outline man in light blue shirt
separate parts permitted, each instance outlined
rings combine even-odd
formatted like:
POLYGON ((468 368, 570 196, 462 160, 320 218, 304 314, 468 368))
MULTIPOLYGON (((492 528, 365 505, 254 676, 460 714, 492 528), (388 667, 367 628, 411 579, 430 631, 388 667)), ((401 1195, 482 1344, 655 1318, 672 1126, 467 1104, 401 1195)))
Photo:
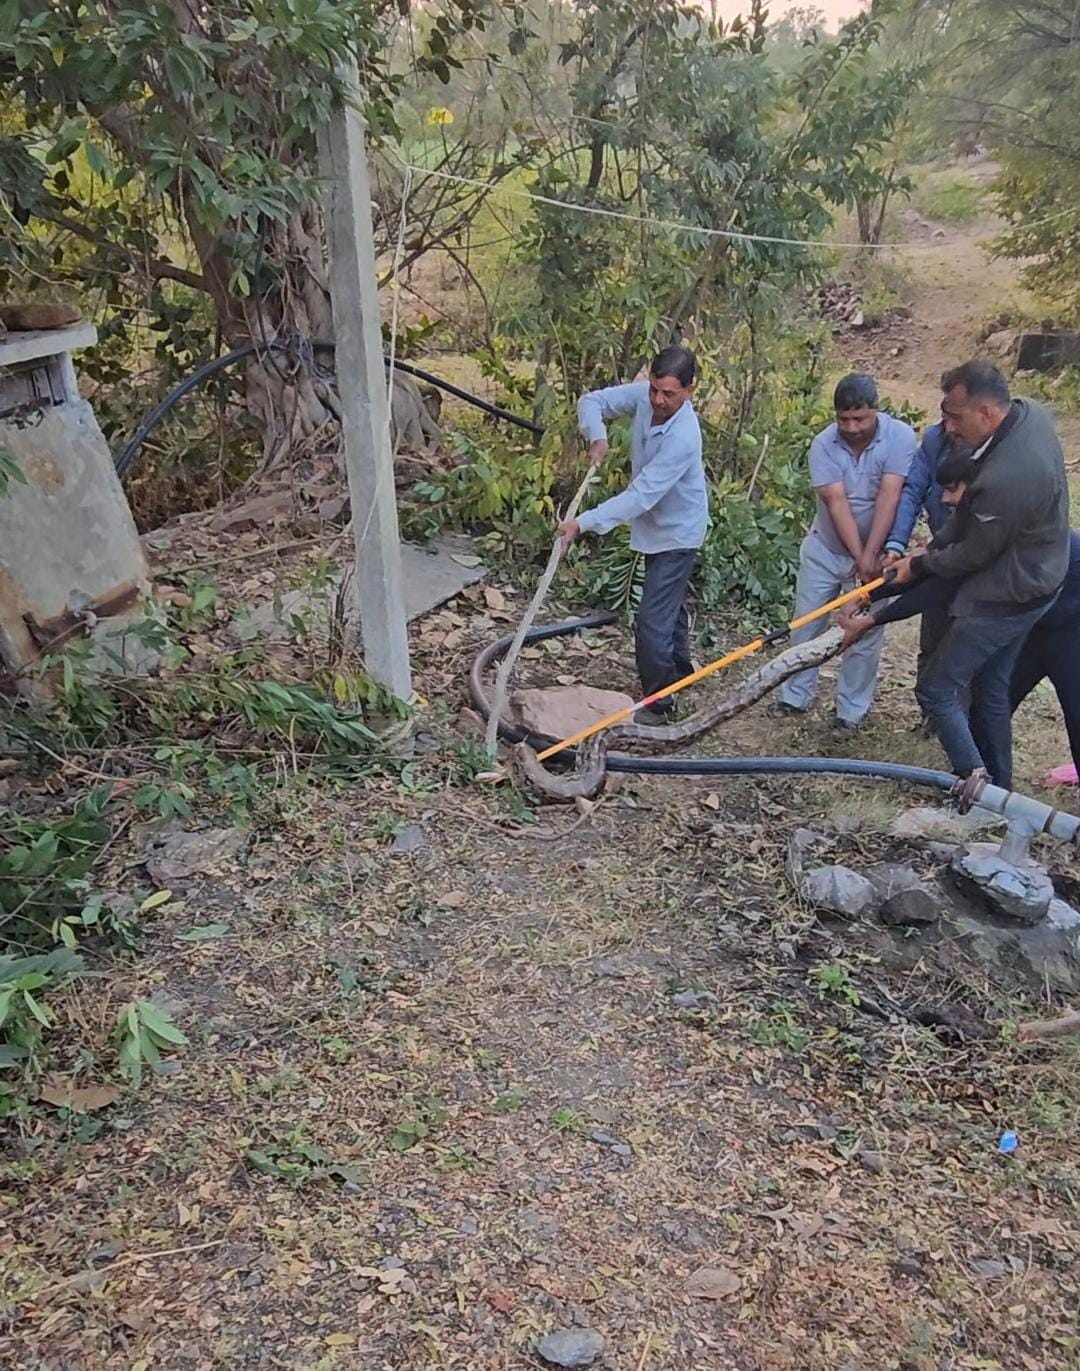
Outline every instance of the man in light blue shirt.
MULTIPOLYGON (((879 410, 876 384, 871 376, 854 372, 840 380, 833 395, 836 420, 815 438, 810 451, 810 475, 817 497, 817 515, 801 547, 794 617, 800 617, 842 593, 879 575, 882 546, 892 529, 901 492, 917 447, 912 427, 879 410)), ((882 630, 868 632, 841 659, 837 690, 837 723, 844 730, 855 730, 872 704, 882 643, 882 630)), ((811 707, 816 692, 818 671, 814 668, 791 677, 780 690, 782 711, 802 714, 811 707)), ((826 629, 824 617, 792 633, 792 643, 808 642, 826 629)))
MULTIPOLYGON (((622 416, 631 417, 631 482, 624 491, 574 519, 561 522, 558 530, 566 549, 583 532, 603 534, 624 523, 630 525, 632 549, 645 555, 645 584, 635 623, 636 662, 646 697, 691 673, 688 618, 685 601, 691 574, 708 525, 708 493, 702 459, 701 431, 691 398, 697 375, 696 360, 691 351, 674 345, 662 350, 652 363, 648 382, 618 385, 591 392, 581 398, 578 409, 580 431, 589 444, 589 461, 597 466, 609 451, 605 421, 622 416)), ((674 706, 670 697, 638 711, 638 722, 659 723, 669 718, 674 706)))

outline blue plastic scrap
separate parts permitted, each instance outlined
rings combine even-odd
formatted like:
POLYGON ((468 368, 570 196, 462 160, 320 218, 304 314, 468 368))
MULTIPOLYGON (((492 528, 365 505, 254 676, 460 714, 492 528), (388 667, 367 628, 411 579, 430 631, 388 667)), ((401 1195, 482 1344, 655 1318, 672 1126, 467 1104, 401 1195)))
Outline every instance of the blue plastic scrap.
POLYGON ((998 1150, 999 1154, 1006 1155, 1014 1153, 1019 1146, 1020 1142, 1018 1133, 1009 1129, 1003 1133, 999 1141, 998 1150))

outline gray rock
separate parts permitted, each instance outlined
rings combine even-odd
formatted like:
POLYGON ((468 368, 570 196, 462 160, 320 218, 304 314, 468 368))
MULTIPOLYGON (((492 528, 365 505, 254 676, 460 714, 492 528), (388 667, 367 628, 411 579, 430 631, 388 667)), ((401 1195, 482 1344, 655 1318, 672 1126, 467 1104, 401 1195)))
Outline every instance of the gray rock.
POLYGON ((871 1150, 865 1150, 858 1153, 858 1160, 863 1169, 872 1174, 882 1174, 884 1170, 884 1161, 880 1154, 871 1150))
POLYGON ((794 832, 789 841, 785 865, 788 878, 797 888, 802 884, 806 858, 816 846, 832 846, 833 840, 823 834, 807 828, 800 827, 794 832))
POLYGON ((972 1271, 978 1276, 989 1279, 1005 1277, 1009 1273, 1009 1268, 1006 1263, 998 1260, 980 1259, 970 1262, 972 1271))
POLYGON ((802 884, 805 897, 813 904, 832 913, 855 919, 868 915, 876 906, 878 897, 873 884, 865 877, 843 865, 820 867, 807 873, 802 884))
POLYGON ((706 991, 690 989, 684 989, 673 994, 672 1003, 677 1008, 685 1010, 702 1010, 716 1003, 716 996, 706 991))
POLYGON ((209 829, 195 832, 175 832, 160 834, 151 838, 144 850, 144 859, 148 873, 159 886, 167 887, 170 882, 211 871, 237 856, 249 841, 249 835, 237 827, 209 829))
POLYGON ((1043 920, 1054 897, 1054 889, 1049 876, 1042 867, 1030 860, 1017 864, 1007 861, 993 844, 973 843, 957 852, 950 863, 950 874, 961 889, 977 898, 992 912, 1025 925, 1035 925, 1043 920))
POLYGON ((621 1158, 629 1160, 633 1158, 633 1150, 630 1145, 622 1143, 617 1143, 612 1146, 611 1151, 621 1158))
POLYGON ((411 853, 420 849, 425 846, 427 841, 423 829, 418 825, 408 825, 400 830, 396 835, 390 849, 391 853, 399 855, 411 853))
POLYGON ((1049 927, 1058 931, 1072 931, 1080 928, 1080 912, 1059 898, 1051 899, 1046 916, 1046 922, 1049 927))
POLYGON ((901 891, 918 887, 921 883, 921 879, 916 871, 908 864, 877 863, 867 869, 864 873, 874 886, 881 900, 887 901, 895 894, 901 891))
POLYGON ((897 1275, 919 1278, 922 1274, 922 1264, 918 1257, 909 1255, 898 1258, 893 1267, 897 1275))
POLYGON ((539 1339, 536 1349, 541 1358, 553 1365, 565 1368, 574 1368, 588 1366, 600 1356, 605 1347, 605 1340, 597 1330, 583 1328, 558 1329, 539 1339))
POLYGON ((461 1233, 468 1236, 473 1236, 477 1234, 479 1230, 478 1222, 473 1218, 467 1216, 459 1223, 458 1230, 461 1233))
POLYGON ((879 912, 880 921, 889 926, 924 925, 935 923, 941 915, 943 906, 940 896, 928 886, 918 886, 899 890, 886 899, 879 912))

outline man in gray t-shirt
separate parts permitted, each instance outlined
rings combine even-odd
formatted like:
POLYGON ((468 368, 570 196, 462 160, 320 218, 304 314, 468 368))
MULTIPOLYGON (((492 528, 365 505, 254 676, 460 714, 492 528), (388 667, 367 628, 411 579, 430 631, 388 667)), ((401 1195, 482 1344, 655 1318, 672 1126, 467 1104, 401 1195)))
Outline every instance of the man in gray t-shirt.
MULTIPOLYGON (((892 527, 902 488, 917 446, 912 427, 879 410, 876 384, 870 375, 854 373, 840 380, 834 394, 836 420, 814 439, 810 453, 810 474, 817 498, 817 513, 802 546, 796 592, 795 617, 808 613, 847 590, 880 575, 881 549, 892 527)), ((882 643, 881 631, 868 632, 841 660, 837 692, 837 717, 840 728, 855 729, 872 704, 882 643)), ((818 672, 814 668, 790 678, 781 689, 781 707, 792 714, 809 710, 816 692, 818 672)), ((826 619, 820 619, 792 633, 793 644, 808 641, 826 629, 826 619)))

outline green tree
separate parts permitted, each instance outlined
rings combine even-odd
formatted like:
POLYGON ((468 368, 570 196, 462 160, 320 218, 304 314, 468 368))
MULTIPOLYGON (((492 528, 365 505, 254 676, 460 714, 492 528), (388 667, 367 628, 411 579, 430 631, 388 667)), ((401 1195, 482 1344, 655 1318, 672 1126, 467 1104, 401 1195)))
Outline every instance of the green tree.
MULTIPOLYGON (((391 68, 387 37, 401 16, 387 0, 222 0, 210 6, 182 0, 5 0, 0 6, 0 88, 4 93, 0 164, 0 286, 62 282, 99 298, 109 325, 105 339, 125 336, 132 315, 149 316, 184 354, 256 338, 332 338, 319 203, 317 136, 349 88, 343 72, 355 66, 366 98, 366 116, 376 136, 392 136, 402 73, 391 68)), ((329 373, 316 366, 263 360, 247 368, 247 405, 263 429, 267 459, 317 430, 338 411, 329 373)), ((454 41, 483 29, 480 0, 452 0, 428 21, 414 68, 447 82, 456 63, 454 41)), ((444 184, 416 197, 406 251, 413 258, 432 241, 456 233, 480 203, 474 190, 444 184)), ((384 241, 397 225, 397 206, 382 200, 379 219, 384 241)))

